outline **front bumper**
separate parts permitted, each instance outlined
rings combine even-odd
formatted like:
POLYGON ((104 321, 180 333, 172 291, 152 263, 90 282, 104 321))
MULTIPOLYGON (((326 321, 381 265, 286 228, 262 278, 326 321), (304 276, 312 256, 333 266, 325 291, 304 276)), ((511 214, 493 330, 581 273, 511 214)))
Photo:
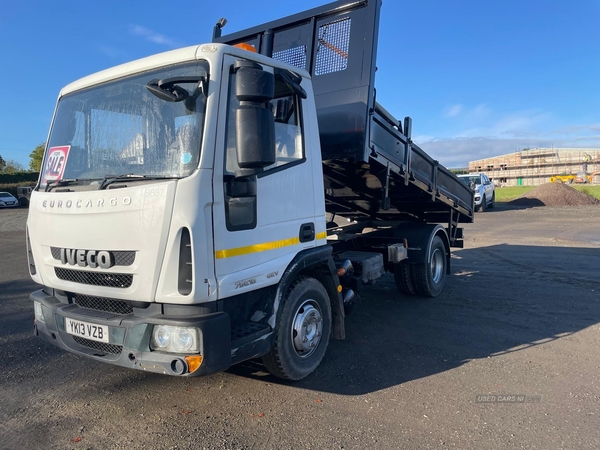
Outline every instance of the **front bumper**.
POLYGON ((227 313, 219 312, 191 316, 183 311, 170 316, 154 311, 139 314, 119 315, 112 313, 81 308, 74 304, 66 303, 40 289, 29 296, 32 300, 41 304, 45 322, 34 321, 34 333, 47 341, 67 351, 100 361, 129 368, 171 375, 188 376, 197 376, 226 370, 231 364, 231 342, 230 319, 227 313), (150 345, 153 325, 194 326, 199 329, 200 352, 195 354, 183 354, 152 351, 150 345), (109 326, 109 344, 75 337, 65 331, 65 317, 89 323, 109 326), (185 356, 202 354, 202 364, 191 374, 185 356))

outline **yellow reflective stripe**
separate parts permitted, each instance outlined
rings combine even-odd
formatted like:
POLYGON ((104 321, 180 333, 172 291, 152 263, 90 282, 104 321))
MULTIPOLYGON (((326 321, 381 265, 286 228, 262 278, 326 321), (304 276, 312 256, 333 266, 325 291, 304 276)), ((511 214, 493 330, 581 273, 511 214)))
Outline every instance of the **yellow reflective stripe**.
POLYGON ((298 236, 293 238, 287 239, 252 245, 224 250, 219 250, 214 253, 217 259, 227 258, 265 251, 272 250, 294 245, 299 244, 300 242, 298 236))
MULTIPOLYGON (((299 238, 297 237, 287 239, 252 245, 224 250, 219 250, 215 252, 216 259, 220 259, 238 256, 281 248, 298 244, 300 243, 299 238)), ((327 239, 327 232, 321 232, 316 234, 316 240, 327 239)))

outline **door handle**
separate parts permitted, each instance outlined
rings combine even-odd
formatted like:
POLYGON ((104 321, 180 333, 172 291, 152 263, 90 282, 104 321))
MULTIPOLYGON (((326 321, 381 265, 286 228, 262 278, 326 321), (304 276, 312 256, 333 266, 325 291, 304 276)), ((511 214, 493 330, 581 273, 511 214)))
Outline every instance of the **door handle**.
POLYGON ((299 235, 299 239, 300 243, 303 243, 313 241, 315 238, 315 232, 314 223, 307 223, 301 225, 299 235))

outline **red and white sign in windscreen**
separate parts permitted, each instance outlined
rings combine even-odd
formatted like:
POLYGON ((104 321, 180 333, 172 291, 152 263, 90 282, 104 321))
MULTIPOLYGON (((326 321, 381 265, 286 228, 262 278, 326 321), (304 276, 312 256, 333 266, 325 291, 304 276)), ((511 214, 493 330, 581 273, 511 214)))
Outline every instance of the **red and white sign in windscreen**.
POLYGON ((63 177, 70 149, 71 146, 58 146, 49 148, 42 176, 42 185, 50 181, 61 180, 63 177))

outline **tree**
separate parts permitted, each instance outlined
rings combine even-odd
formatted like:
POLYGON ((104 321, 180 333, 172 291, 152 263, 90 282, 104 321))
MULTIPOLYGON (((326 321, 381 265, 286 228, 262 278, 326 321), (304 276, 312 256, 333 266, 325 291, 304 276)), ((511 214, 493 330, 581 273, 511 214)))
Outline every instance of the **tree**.
POLYGON ((1 154, 0 157, 0 173, 2 173, 6 164, 5 160, 1 157, 1 154))
POLYGON ((37 172, 41 171, 41 166, 46 145, 46 143, 42 143, 37 145, 30 155, 30 159, 29 166, 32 171, 37 172))
POLYGON ((0 172, 3 173, 8 174, 12 174, 20 172, 26 172, 25 167, 21 164, 14 160, 10 159, 5 161, 5 164, 3 168, 0 172))

